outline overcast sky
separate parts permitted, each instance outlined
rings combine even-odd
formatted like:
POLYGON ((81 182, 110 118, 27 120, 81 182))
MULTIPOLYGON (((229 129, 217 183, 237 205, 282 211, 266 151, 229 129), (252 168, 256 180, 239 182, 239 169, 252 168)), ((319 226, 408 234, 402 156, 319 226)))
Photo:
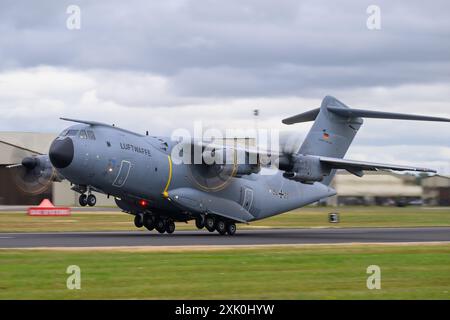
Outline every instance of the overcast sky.
MULTIPOLYGON (((259 127, 284 129, 280 119, 318 107, 324 95, 332 95, 352 107, 450 117, 450 1, 363 1, 224 0, 104 1, 17 1, 1 0, 0 8, 0 130, 57 132, 69 124, 57 119, 61 116, 105 121, 126 128, 143 132, 147 130, 155 134, 169 134, 176 128, 192 129, 192 121, 201 120, 206 126, 233 127, 247 127, 255 125, 251 110, 260 108, 259 127), (366 11, 369 5, 378 5, 381 10, 381 30, 368 30, 366 23, 369 15, 366 11), (77 5, 81 10, 81 29, 69 30, 66 25, 69 15, 66 11, 69 5, 77 5)), ((367 119, 351 148, 348 158, 434 167, 450 175, 450 124, 441 124, 367 119)), ((310 125, 300 124, 286 128, 304 135, 310 125)))

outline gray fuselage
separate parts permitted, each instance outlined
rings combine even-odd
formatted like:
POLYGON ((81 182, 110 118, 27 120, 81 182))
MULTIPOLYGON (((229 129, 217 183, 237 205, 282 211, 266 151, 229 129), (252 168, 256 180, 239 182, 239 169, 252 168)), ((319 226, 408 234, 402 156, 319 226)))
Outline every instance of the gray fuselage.
POLYGON ((68 138, 73 146, 73 158, 60 165, 53 163, 57 170, 62 176, 76 186, 86 187, 114 197, 120 201, 131 204, 130 213, 137 213, 140 201, 145 201, 147 210, 170 216, 179 221, 188 220, 198 214, 212 212, 240 222, 258 220, 304 206, 335 194, 335 190, 321 183, 305 184, 283 178, 281 171, 263 168, 259 173, 229 178, 221 188, 208 189, 200 185, 192 174, 193 164, 174 164, 171 158, 171 152, 175 143, 168 138, 140 135, 120 128, 77 124, 66 129, 55 141, 50 150, 50 160, 57 151, 51 149, 59 144, 70 144, 68 138), (174 201, 184 196, 184 201, 174 201))

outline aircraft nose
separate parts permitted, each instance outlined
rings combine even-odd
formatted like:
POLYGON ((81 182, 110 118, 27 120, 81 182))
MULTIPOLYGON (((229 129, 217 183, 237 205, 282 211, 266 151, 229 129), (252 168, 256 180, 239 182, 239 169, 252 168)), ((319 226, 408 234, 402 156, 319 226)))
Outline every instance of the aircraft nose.
POLYGON ((54 167, 59 168, 65 168, 70 165, 73 159, 74 155, 74 147, 72 139, 68 137, 61 140, 57 139, 53 141, 50 147, 49 153, 49 157, 51 162, 54 167))

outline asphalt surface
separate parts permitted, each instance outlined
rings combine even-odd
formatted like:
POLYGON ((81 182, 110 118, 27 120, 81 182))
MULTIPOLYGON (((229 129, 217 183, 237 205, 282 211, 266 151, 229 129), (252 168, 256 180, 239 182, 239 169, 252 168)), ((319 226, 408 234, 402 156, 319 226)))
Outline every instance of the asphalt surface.
POLYGON ((353 228, 331 229, 279 229, 257 230, 238 230, 234 236, 221 236, 217 233, 210 233, 205 230, 195 231, 177 231, 173 234, 159 234, 155 232, 144 232, 140 231, 130 232, 71 232, 49 233, 0 233, 0 248, 60 247, 99 247, 122 246, 182 246, 205 245, 259 245, 282 244, 321 244, 344 243, 376 243, 423 242, 450 241, 450 227, 439 227, 434 228, 353 228))

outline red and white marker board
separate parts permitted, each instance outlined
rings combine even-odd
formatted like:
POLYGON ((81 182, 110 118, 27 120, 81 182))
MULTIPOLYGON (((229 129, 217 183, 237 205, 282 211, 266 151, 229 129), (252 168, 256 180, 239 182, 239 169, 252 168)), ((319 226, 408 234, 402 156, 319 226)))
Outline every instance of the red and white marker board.
POLYGON ((33 216, 70 216, 71 212, 70 208, 64 207, 56 207, 52 204, 50 200, 46 199, 45 199, 36 207, 32 207, 28 208, 28 215, 33 216))

